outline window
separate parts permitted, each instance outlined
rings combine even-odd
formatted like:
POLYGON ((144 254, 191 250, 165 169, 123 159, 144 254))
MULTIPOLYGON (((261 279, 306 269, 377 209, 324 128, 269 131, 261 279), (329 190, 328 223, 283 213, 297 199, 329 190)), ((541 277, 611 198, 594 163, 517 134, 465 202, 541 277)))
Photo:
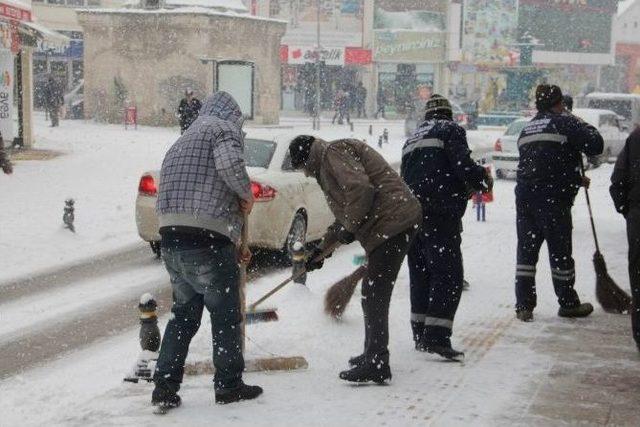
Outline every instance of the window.
POLYGON ((245 150, 244 148, 245 162, 247 167, 253 167, 268 168, 276 148, 276 143, 271 141, 251 139, 245 139, 245 150))
POLYGON ((64 5, 65 1, 63 0, 47 0, 47 3, 50 4, 60 5, 64 5))
POLYGON ((84 0, 65 0, 67 1, 67 5, 72 6, 84 6, 84 0))
POLYGON ((101 6, 101 0, 87 0, 87 6, 97 7, 101 6))

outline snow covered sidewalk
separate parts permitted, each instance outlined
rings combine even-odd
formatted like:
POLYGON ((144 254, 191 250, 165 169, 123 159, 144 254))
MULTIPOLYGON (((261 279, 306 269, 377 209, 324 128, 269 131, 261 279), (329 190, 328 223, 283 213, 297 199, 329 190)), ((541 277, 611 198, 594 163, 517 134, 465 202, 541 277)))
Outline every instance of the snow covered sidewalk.
MULTIPOLYGON (((131 330, 0 382, 0 424, 28 426, 45 425, 172 425, 303 426, 546 425, 585 423, 595 425, 639 425, 638 398, 639 358, 632 341, 628 316, 605 315, 599 307, 590 318, 578 320, 558 319, 545 248, 538 269, 539 305, 534 323, 522 324, 513 318, 513 280, 515 260, 515 214, 512 181, 497 181, 495 189, 496 200, 488 209, 487 223, 477 223, 472 211, 464 219, 463 247, 466 277, 472 285, 463 295, 454 330, 454 344, 468 353, 464 365, 449 363, 415 351, 410 338, 408 272, 403 266, 393 296, 390 322, 393 381, 388 387, 347 385, 336 377, 350 356, 360 353, 362 346, 362 318, 357 293, 340 323, 327 319, 322 311, 323 294, 329 285, 353 269, 352 258, 361 251, 354 243, 332 257, 322 270, 310 274, 307 286, 293 285, 275 296, 272 303, 279 307, 280 321, 248 326, 247 358, 274 355, 303 355, 309 362, 309 370, 287 373, 252 373, 245 376, 246 381, 264 386, 265 394, 255 401, 226 406, 215 406, 210 376, 186 377, 181 393, 184 406, 162 418, 155 417, 149 404, 151 384, 122 384, 122 379, 138 355, 136 307, 131 306, 131 330)), ((624 223, 613 210, 607 191, 610 164, 593 171, 592 196, 603 250, 612 276, 627 289, 624 223)), ((584 198, 581 194, 574 209, 574 236, 578 294, 586 301, 594 301, 593 247, 584 198)), ((189 354, 190 362, 210 359, 210 327, 206 315, 189 354)), ((248 301, 252 301, 288 274, 278 271, 255 280, 248 288, 248 301)), ((160 321, 161 329, 167 321, 166 315, 160 321)))

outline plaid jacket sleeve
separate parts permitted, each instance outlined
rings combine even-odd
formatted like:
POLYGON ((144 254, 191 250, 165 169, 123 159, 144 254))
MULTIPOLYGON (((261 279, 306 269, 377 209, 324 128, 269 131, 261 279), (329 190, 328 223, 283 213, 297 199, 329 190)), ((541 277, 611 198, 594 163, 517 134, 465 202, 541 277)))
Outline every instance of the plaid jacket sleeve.
POLYGON ((217 172, 231 190, 235 192, 241 199, 250 200, 252 195, 249 177, 247 173, 244 160, 242 139, 238 132, 224 131, 221 136, 213 152, 214 160, 217 172))

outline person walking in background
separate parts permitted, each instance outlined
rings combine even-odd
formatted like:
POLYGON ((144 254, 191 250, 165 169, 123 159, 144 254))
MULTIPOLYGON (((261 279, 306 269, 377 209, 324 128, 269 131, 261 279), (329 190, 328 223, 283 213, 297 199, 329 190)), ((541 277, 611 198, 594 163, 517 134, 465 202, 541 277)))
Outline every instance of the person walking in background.
POLYGON ((533 320, 533 311, 536 305, 536 266, 542 242, 547 241, 553 283, 560 307, 557 314, 562 317, 586 317, 594 310, 590 303, 581 303, 575 289, 575 265, 572 255, 572 224, 571 209, 580 186, 588 186, 588 182, 581 174, 582 153, 591 156, 602 154, 603 148, 603 139, 597 129, 569 113, 563 104, 563 95, 559 86, 542 84, 537 87, 535 94, 537 114, 522 131, 518 140, 519 160, 516 189, 517 245, 517 259, 515 285, 516 295, 516 315, 519 320, 527 322, 533 320))
POLYGON ((305 134, 294 138, 289 147, 292 166, 296 169, 303 169, 307 176, 314 177, 323 191, 336 222, 325 235, 320 246, 310 256, 306 266, 308 272, 322 267, 323 263, 314 261, 318 255, 338 241, 345 244, 358 240, 367 253, 367 274, 362 283, 362 305, 365 327, 364 353, 349 360, 353 368, 340 373, 340 378, 346 381, 382 383, 391 378, 388 347, 389 337, 388 319, 391 296, 398 273, 412 239, 421 220, 421 206, 399 176, 380 154, 365 143, 354 139, 342 139, 329 142, 305 134))
POLYGON ((633 337, 640 352, 640 128, 636 128, 627 139, 625 145, 616 162, 611 179, 610 193, 617 211, 625 217, 627 225, 628 251, 628 271, 632 297, 631 320, 633 337))
POLYGON ((376 99, 377 103, 377 109, 374 115, 374 117, 376 120, 380 114, 383 119, 386 119, 385 113, 386 103, 387 102, 385 93, 382 87, 379 87, 377 93, 376 99))
POLYGON ((194 93, 192 89, 188 88, 185 92, 185 97, 180 102, 177 113, 178 115, 181 131, 182 135, 196 119, 202 106, 201 102, 196 98, 194 97, 194 93))
POLYGON ((253 204, 251 186, 244 160, 243 116, 236 101, 227 92, 217 92, 206 99, 198 117, 168 151, 161 167, 157 206, 160 230, 162 259, 169 274, 173 293, 172 314, 163 337, 154 378, 155 386, 152 396, 152 404, 168 407, 180 406, 181 400, 178 393, 183 377, 185 362, 191 340, 198 330, 204 307, 210 312, 212 330, 215 403, 226 403, 255 398, 262 393, 261 387, 245 385, 242 380, 244 365, 242 350, 242 318, 240 298, 238 260, 248 262, 251 253, 238 253, 243 217, 251 212, 253 204))
POLYGON ((332 120, 332 124, 335 124, 336 118, 338 124, 343 125, 345 117, 348 123, 350 123, 349 106, 349 93, 341 89, 338 89, 335 94, 334 103, 335 113, 332 120))
POLYGON ((13 166, 6 152, 4 147, 4 143, 2 135, 0 133, 0 168, 5 174, 9 175, 13 173, 13 166))
POLYGON ((410 248, 408 257, 409 263, 411 306, 411 324, 416 350, 437 354, 448 359, 459 359, 465 354, 452 348, 451 339, 453 323, 463 289, 463 266, 461 248, 462 219, 468 203, 468 188, 477 191, 491 191, 493 180, 485 168, 475 162, 471 157, 464 129, 453 121, 453 114, 450 102, 440 95, 435 94, 427 101, 425 119, 407 141, 402 151, 401 176, 422 205, 422 227, 410 248))
POLYGON ((64 104, 64 99, 62 86, 57 81, 53 75, 49 75, 44 90, 44 95, 45 107, 49 115, 51 122, 51 127, 55 127, 59 126, 59 119, 60 109, 64 104))
POLYGON ((360 118, 367 118, 366 113, 366 103, 367 91, 361 80, 355 89, 357 117, 360 118))

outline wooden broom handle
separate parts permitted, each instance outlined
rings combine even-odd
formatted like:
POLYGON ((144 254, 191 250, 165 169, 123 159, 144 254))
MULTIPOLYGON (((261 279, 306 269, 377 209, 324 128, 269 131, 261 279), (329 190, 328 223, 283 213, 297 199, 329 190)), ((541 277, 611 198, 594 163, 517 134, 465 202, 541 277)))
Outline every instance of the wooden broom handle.
MULTIPOLYGON (((249 311, 255 311, 256 307, 281 289, 289 283, 297 279, 306 274, 306 270, 302 270, 296 274, 291 276, 285 280, 268 292, 265 295, 249 306, 249 311)), ((324 259, 334 251, 341 245, 339 241, 336 241, 324 249, 313 261, 320 261, 324 259)))

